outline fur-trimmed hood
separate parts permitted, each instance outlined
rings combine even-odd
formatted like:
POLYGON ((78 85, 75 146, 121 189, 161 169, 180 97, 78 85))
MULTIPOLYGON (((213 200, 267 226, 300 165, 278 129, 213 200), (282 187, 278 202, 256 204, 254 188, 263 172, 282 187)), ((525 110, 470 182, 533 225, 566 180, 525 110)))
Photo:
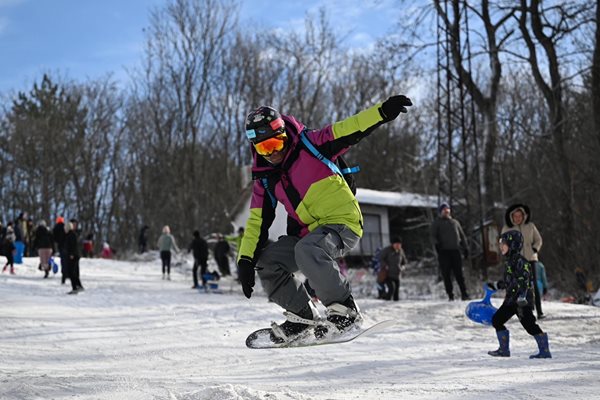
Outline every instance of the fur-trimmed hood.
POLYGON ((514 227, 515 225, 512 218, 513 213, 519 210, 524 213, 524 219, 523 224, 526 224, 530 222, 531 216, 530 208, 524 204, 514 204, 507 208, 505 215, 505 224, 510 228, 514 227))

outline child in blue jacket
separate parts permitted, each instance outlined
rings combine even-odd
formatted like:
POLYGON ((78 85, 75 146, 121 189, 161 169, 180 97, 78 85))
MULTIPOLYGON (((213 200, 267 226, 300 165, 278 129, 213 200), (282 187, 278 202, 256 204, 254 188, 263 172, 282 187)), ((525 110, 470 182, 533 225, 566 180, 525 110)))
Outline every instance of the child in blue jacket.
MULTIPOLYGON (((501 251, 505 258, 505 272, 502 280, 498 281, 497 288, 506 290, 504 302, 494 315, 492 319, 492 324, 496 330, 499 346, 497 350, 488 352, 489 355, 497 357, 510 357, 509 342, 509 332, 504 324, 513 316, 517 314, 520 322, 524 329, 535 338, 539 348, 538 354, 531 355, 530 358, 551 358, 548 342, 548 337, 537 324, 533 312, 533 291, 531 279, 532 271, 532 265, 520 254, 523 243, 523 238, 520 232, 515 230, 511 230, 502 234, 500 238, 500 245, 501 251)), ((493 284, 489 284, 492 288, 496 289, 493 284)))

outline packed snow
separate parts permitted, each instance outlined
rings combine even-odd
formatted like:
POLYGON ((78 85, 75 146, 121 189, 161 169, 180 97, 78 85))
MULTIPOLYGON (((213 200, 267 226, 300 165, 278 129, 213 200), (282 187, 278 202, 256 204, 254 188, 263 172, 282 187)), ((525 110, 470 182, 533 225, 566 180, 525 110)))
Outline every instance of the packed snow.
MULTIPOLYGON (((220 293, 203 293, 191 288, 190 260, 181 260, 172 273, 172 281, 161 280, 160 261, 152 257, 146 260, 131 262, 90 259, 81 259, 81 279, 86 291, 77 295, 66 295, 70 284, 61 285, 59 274, 43 279, 35 258, 26 258, 24 264, 16 266, 16 275, 0 274, 0 399, 253 399, 283 400, 332 399, 523 399, 527 398, 596 399, 600 397, 600 308, 546 301, 543 308, 549 317, 539 323, 549 335, 553 359, 531 360, 527 357, 538 349, 514 317, 507 325, 511 332, 511 357, 499 359, 486 355, 498 345, 493 328, 472 323, 463 315, 467 302, 447 302, 441 295, 419 296, 405 290, 400 302, 377 301, 364 286, 364 274, 353 274, 357 287, 356 296, 368 323, 390 319, 398 320, 398 325, 383 332, 343 344, 287 349, 252 350, 245 347, 245 338, 252 331, 269 325, 271 321, 284 321, 280 308, 268 302, 259 285, 251 300, 247 300, 233 279, 225 278, 219 282, 220 293)), ((408 277, 401 282, 404 289, 415 283, 408 277)), ((502 299, 493 298, 493 303, 498 307, 502 299)))

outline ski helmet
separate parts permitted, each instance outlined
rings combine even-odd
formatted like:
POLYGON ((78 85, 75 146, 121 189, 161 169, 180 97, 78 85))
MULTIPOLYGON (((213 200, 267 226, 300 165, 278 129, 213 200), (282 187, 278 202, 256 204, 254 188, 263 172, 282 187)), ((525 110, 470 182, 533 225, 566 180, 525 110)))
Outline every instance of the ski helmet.
POLYGON ((506 244, 509 248, 509 253, 519 253, 523 246, 523 236, 519 231, 515 230, 511 230, 504 233, 500 236, 500 243, 506 244))
POLYGON ((279 112, 275 109, 269 106, 261 106, 247 115, 246 122, 246 137, 254 144, 258 143, 265 140, 282 133, 285 132, 285 124, 279 112))

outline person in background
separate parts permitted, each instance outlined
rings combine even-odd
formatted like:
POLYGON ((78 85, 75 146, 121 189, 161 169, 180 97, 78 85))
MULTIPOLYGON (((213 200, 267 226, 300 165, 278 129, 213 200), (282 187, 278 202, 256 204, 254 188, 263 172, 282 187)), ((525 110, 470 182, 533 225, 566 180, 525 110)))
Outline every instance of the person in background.
POLYGON ((531 276, 533 266, 521 254, 523 243, 523 236, 518 230, 510 230, 501 234, 500 241, 500 248, 505 260, 503 278, 495 284, 487 283, 492 290, 505 289, 505 298, 502 304, 492 317, 492 324, 496 330, 499 347, 496 351, 488 351, 489 355, 496 357, 510 357, 509 338, 509 332, 504 324, 516 314, 523 328, 534 337, 540 351, 529 358, 552 358, 549 348, 548 335, 541 330, 533 314, 533 292, 531 276))
POLYGON ((68 269, 64 245, 65 247, 65 242, 66 228, 64 222, 64 218, 60 216, 56 217, 56 222, 52 232, 53 239, 55 244, 54 249, 58 252, 60 257, 61 273, 61 284, 65 284, 66 280, 68 277, 68 269))
POLYGON ((6 235, 6 227, 3 226, 2 221, 0 221, 0 244, 4 242, 3 241, 6 235))
POLYGON ((158 245, 160 253, 162 264, 162 279, 170 280, 170 274, 172 251, 180 251, 176 244, 175 239, 171 234, 170 228, 167 224, 163 228, 162 233, 158 240, 158 245))
POLYGON ((218 234, 217 237, 217 243, 216 243, 213 251, 215 260, 217 263, 220 272, 222 276, 227 276, 231 275, 229 260, 229 253, 231 248, 226 240, 222 234, 218 234))
POLYGON ((14 258, 16 247, 14 243, 16 237, 11 223, 9 223, 7 227, 6 234, 4 240, 1 244, 2 255, 6 257, 7 261, 2 271, 4 273, 10 266, 10 274, 15 274, 14 265, 14 258))
POLYGON ((431 238, 438 255, 438 260, 442 274, 445 288, 449 301, 454 301, 452 278, 452 274, 457 281, 461 294, 461 300, 467 300, 470 298, 468 294, 464 279, 461 252, 468 258, 468 250, 467 239, 460 223, 451 216, 451 207, 446 203, 442 203, 438 209, 439 218, 434 221, 431 226, 431 238))
POLYGON ((141 228, 138 238, 138 247, 140 254, 142 254, 147 251, 148 234, 149 226, 145 225, 141 228))
POLYGON ((34 245, 36 228, 34 225, 33 219, 30 216, 27 221, 27 234, 25 239, 26 247, 27 250, 26 255, 29 257, 34 257, 36 256, 35 252, 36 250, 34 245))
MULTIPOLYGON (((523 235, 523 245, 521 253, 532 265, 532 282, 537 282, 536 269, 536 264, 538 261, 538 254, 542 247, 543 242, 540 234, 535 224, 531 220, 531 213, 529 207, 524 204, 514 204, 507 208, 505 215, 505 224, 502 229, 501 234, 510 230, 517 230, 523 235)), ((534 301, 538 319, 543 319, 545 316, 542 310, 541 299, 541 295, 538 291, 537 285, 533 285, 534 289, 534 301)))
POLYGON ((544 264, 539 260, 535 263, 536 273, 536 283, 538 292, 544 298, 548 291, 548 285, 546 273, 544 264))
POLYGON ((200 266, 200 275, 202 282, 202 286, 206 289, 206 282, 205 275, 207 271, 208 249, 208 245, 206 241, 200 236, 200 232, 196 229, 193 233, 193 239, 188 248, 188 253, 193 252, 194 261, 193 272, 193 284, 192 288, 194 289, 199 287, 198 282, 198 269, 200 266))
POLYGON ((114 254, 113 250, 108 242, 104 242, 103 245, 101 252, 101 258, 106 259, 112 259, 114 254))
POLYGON ((50 261, 53 251, 53 239, 52 234, 48 228, 44 220, 40 220, 36 229, 34 237, 33 248, 37 249, 38 255, 40 259, 39 269, 45 272, 44 278, 48 278, 51 268, 50 261))
POLYGON ((400 272, 404 270, 407 260, 402 245, 401 237, 393 237, 390 242, 391 244, 383 249, 380 254, 381 264, 381 268, 387 268, 387 276, 384 282, 387 287, 387 294, 385 298, 387 300, 399 301, 400 272))
POLYGON ((64 248, 67 265, 66 267, 68 276, 71 282, 72 290, 67 294, 74 295, 80 292, 85 291, 80 280, 80 273, 79 262, 80 258, 78 234, 77 228, 78 222, 76 219, 71 219, 65 226, 65 232, 66 230, 64 248))
POLYGON ((93 234, 89 233, 85 238, 83 241, 83 257, 89 258, 93 258, 93 234))

